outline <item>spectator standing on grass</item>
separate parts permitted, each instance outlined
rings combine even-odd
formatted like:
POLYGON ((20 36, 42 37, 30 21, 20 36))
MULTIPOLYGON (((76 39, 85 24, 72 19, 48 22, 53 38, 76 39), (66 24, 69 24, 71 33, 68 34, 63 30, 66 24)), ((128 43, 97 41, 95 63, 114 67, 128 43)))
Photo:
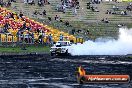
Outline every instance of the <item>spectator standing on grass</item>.
POLYGON ((6 7, 10 7, 11 5, 11 1, 9 0, 6 5, 6 7))
POLYGON ((87 9, 90 9, 91 2, 88 2, 87 5, 87 9))
POLYGON ((45 10, 42 12, 43 16, 46 16, 46 10, 45 10))
POLYGON ((49 23, 50 23, 52 19, 50 18, 52 17, 48 17, 49 23))
POLYGON ((109 23, 109 21, 107 17, 105 20, 105 23, 109 23))
POLYGON ((43 0, 39 0, 38 3, 39 6, 44 6, 44 4, 43 0))
POLYGON ((9 0, 12 2, 16 2, 16 0, 9 0))
POLYGON ((43 30, 42 32, 42 36, 44 39, 45 35, 45 32, 43 30))
POLYGON ((35 5, 35 1, 33 0, 29 0, 28 4, 33 5, 35 5))
POLYGON ((3 0, 0 0, 0 6, 3 7, 4 5, 4 4, 3 0))
POLYGON ((60 34, 60 41, 63 41, 63 36, 64 35, 60 34))
POLYGON ((127 13, 128 12, 124 11, 124 15, 127 15, 127 13))
POLYGON ((55 17, 56 22, 57 21, 59 21, 59 18, 57 14, 55 17))
POLYGON ((19 18, 20 16, 22 19, 23 14, 20 10, 19 18))
POLYGON ((129 5, 132 5, 132 2, 130 2, 129 5))
POLYGON ((101 21, 105 23, 109 23, 109 22, 108 18, 103 19, 105 18, 103 18, 101 21))
POLYGON ((67 20, 65 23, 66 26, 69 26, 69 22, 67 20))
POLYGON ((38 14, 38 11, 36 9, 33 14, 36 15, 38 14))
POLYGON ((24 0, 24 3, 29 3, 29 0, 24 0))
POLYGON ((43 0, 44 4, 48 4, 48 0, 43 0))
POLYGON ((34 34, 35 33, 31 32, 32 43, 34 43, 34 34))
POLYGON ((49 43, 49 36, 46 36, 46 45, 50 44, 49 43))
POLYGON ((67 12, 66 11, 66 5, 65 4, 63 5, 62 6, 63 13, 67 12))
POLYGON ((121 15, 127 15, 127 12, 125 11, 121 11, 121 15))
POLYGON ((95 7, 91 6, 92 11, 94 12, 94 8, 95 7))
POLYGON ((72 35, 76 34, 75 33, 75 29, 72 29, 72 35))
POLYGON ((124 11, 121 11, 121 15, 124 15, 124 11))
POLYGON ((73 7, 73 14, 76 15, 77 15, 77 12, 76 7, 77 6, 73 7))
POLYGON ((42 30, 39 34, 39 42, 42 43, 43 41, 42 30))
POLYGON ((52 35, 50 33, 49 38, 49 43, 52 44, 52 35))
POLYGON ((0 33, 4 32, 3 31, 1 27, 0 28, 0 33))

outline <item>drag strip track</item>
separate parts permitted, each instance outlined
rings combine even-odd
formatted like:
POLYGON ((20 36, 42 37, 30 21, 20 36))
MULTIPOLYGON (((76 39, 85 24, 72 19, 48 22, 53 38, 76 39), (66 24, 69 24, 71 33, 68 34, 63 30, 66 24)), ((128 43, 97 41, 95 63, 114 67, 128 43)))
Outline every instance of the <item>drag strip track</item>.
POLYGON ((51 55, 46 54, 44 55, 29 55, 23 56, 25 55, 19 56, 0 56, 0 88, 81 88, 79 87, 84 88, 132 88, 132 82, 124 84, 89 84, 79 85, 76 80, 76 71, 78 66, 82 65, 85 69, 87 72, 87 74, 129 74, 131 78, 132 76, 132 62, 131 58, 124 56, 68 56, 62 57, 64 56, 54 57, 49 56, 51 55))

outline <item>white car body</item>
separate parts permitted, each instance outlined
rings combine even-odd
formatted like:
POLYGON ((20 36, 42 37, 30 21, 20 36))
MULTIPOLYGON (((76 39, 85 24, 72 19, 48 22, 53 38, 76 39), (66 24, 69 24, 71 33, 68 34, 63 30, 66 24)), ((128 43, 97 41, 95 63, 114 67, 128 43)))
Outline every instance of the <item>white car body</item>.
POLYGON ((51 55, 52 57, 55 53, 55 55, 58 54, 69 54, 68 51, 68 50, 71 46, 71 42, 69 41, 57 41, 55 45, 51 47, 50 53, 51 51, 51 55))

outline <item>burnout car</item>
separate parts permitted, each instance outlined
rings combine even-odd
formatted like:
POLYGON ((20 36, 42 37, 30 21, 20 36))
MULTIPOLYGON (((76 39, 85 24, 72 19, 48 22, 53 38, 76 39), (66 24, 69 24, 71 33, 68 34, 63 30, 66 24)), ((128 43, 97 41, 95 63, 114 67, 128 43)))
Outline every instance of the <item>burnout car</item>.
POLYGON ((54 47, 53 45, 50 50, 51 54, 51 56, 64 54, 67 55, 71 54, 68 52, 68 51, 70 47, 72 44, 70 41, 57 41, 55 45, 54 43, 54 47))

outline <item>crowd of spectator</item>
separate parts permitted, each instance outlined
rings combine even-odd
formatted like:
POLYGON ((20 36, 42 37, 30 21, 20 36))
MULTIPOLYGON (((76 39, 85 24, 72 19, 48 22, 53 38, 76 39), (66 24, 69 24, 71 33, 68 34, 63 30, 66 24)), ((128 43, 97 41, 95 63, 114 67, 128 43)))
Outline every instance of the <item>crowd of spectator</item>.
POLYGON ((27 4, 33 5, 38 4, 38 6, 43 6, 47 4, 51 4, 47 1, 49 0, 38 0, 36 4, 35 1, 36 0, 24 0, 24 3, 27 4))
MULTIPOLYGON (((76 15, 77 15, 77 10, 79 7, 79 1, 77 0, 61 0, 61 1, 57 6, 57 11, 61 11, 61 12, 65 13, 67 9, 72 9, 73 14, 76 15)), ((46 4, 51 4, 47 1, 49 0, 37 0, 37 4, 35 0, 24 0, 24 4, 25 3, 32 5, 38 4, 40 6, 44 6, 46 4)), ((100 4, 101 1, 97 0, 92 0, 92 1, 87 3, 87 9, 90 9, 94 12, 99 12, 98 8, 93 5, 94 4, 100 4)), ((19 34, 21 35, 22 33, 22 36, 24 31, 29 31, 25 34, 30 35, 31 35, 32 38, 33 36, 34 35, 30 33, 30 30, 33 30, 28 26, 27 28, 26 24, 23 24, 23 25, 20 29, 18 33, 19 34)), ((51 22, 53 19, 57 21, 62 22, 67 26, 71 25, 70 24, 68 20, 65 21, 61 20, 61 19, 58 15, 54 15, 56 16, 52 19, 52 17, 48 17, 49 22, 51 22)), ((107 10, 106 13, 107 14, 118 14, 116 11, 118 11, 120 8, 117 6, 113 5, 112 9, 111 10, 107 10)), ((2 1, 4 0, 0 0, 0 4, 1 6, 5 6, 7 7, 11 6, 11 2, 16 2, 16 0, 10 0, 7 2, 2 1)), ((38 41, 41 42, 43 37, 45 36, 45 35, 44 31, 39 31, 42 29, 37 29, 35 32, 39 34, 39 40, 37 41, 35 42, 39 42, 38 41)), ((126 8, 126 10, 123 10, 118 13, 122 15, 127 15, 127 11, 125 11, 127 10, 130 11, 132 10, 132 4, 130 3, 126 8)), ((32 13, 34 13, 34 15, 40 14, 38 15, 46 16, 47 14, 46 10, 44 10, 41 12, 40 12, 36 10, 32 13)), ((9 32, 7 31, 10 26, 10 24, 6 23, 3 28, 4 32, 9 32)), ((105 23, 109 23, 109 22, 108 18, 103 18, 101 21, 105 23)), ((52 37, 51 33, 49 36, 48 34, 47 41, 49 41, 51 44, 52 37)), ((20 11, 19 15, 18 16, 17 14, 18 18, 22 18, 23 16, 23 12, 20 11)), ((12 13, 8 15, 10 17, 14 19, 14 13, 12 13)), ((73 34, 76 32, 74 28, 72 31, 72 35, 73 34)), ((60 40, 63 40, 62 36, 64 36, 60 34, 60 40)), ((76 31, 79 33, 80 33, 80 30, 76 31)), ((89 32, 90 31, 86 32, 89 33, 89 32)))
POLYGON ((44 18, 47 14, 47 13, 45 9, 41 12, 37 10, 36 9, 33 13, 33 15, 37 16, 38 15, 42 15, 44 18))
MULTIPOLYGON (((53 42, 53 35, 51 34, 46 35, 45 30, 41 29, 41 26, 39 29, 39 27, 36 29, 32 29, 31 24, 27 23, 25 17, 26 16, 24 16, 22 11, 21 10, 19 14, 18 14, 11 12, 7 13, 4 17, 4 19, 14 19, 12 20, 20 19, 24 22, 21 26, 17 27, 18 31, 17 30, 16 36, 18 37, 20 44, 21 42, 30 43, 34 43, 32 42, 42 44, 44 43, 49 45, 53 44, 54 40, 53 42), (38 39, 35 39, 36 34, 38 37, 38 39), (44 42, 44 37, 46 40, 46 42, 44 42)), ((0 28, 0 33, 6 33, 4 34, 8 33, 10 34, 9 30, 13 27, 11 23, 10 22, 6 22, 3 26, 4 27, 0 28)), ((64 39, 63 34, 60 34, 59 39, 61 41, 65 40, 64 39)), ((56 14, 55 20, 59 19, 58 18, 57 15, 56 14)), ((1 11, 0 13, 1 15, 1 11)))
POLYGON ((109 23, 109 22, 108 18, 103 18, 101 21, 105 23, 109 23))
POLYGON ((7 0, 9 1, 0 0, 0 6, 3 7, 10 7, 11 6, 11 2, 16 2, 16 0, 7 0))
POLYGON ((58 4, 56 9, 57 11, 65 13, 66 11, 66 9, 72 9, 73 14, 76 15, 77 14, 77 10, 75 9, 79 9, 79 1, 77 0, 60 0, 62 1, 58 4))
POLYGON ((94 12, 99 12, 98 8, 92 5, 94 3, 92 2, 88 2, 87 5, 87 9, 90 9, 94 12))
MULTIPOLYGON (((120 15, 124 15, 122 16, 128 15, 127 10, 126 9, 122 9, 117 6, 113 5, 112 9, 106 11, 106 14, 111 14, 120 15)), ((128 6, 127 5, 127 7, 128 7, 128 6)))
POLYGON ((132 11, 132 2, 130 3, 129 4, 126 9, 129 11, 132 11))

